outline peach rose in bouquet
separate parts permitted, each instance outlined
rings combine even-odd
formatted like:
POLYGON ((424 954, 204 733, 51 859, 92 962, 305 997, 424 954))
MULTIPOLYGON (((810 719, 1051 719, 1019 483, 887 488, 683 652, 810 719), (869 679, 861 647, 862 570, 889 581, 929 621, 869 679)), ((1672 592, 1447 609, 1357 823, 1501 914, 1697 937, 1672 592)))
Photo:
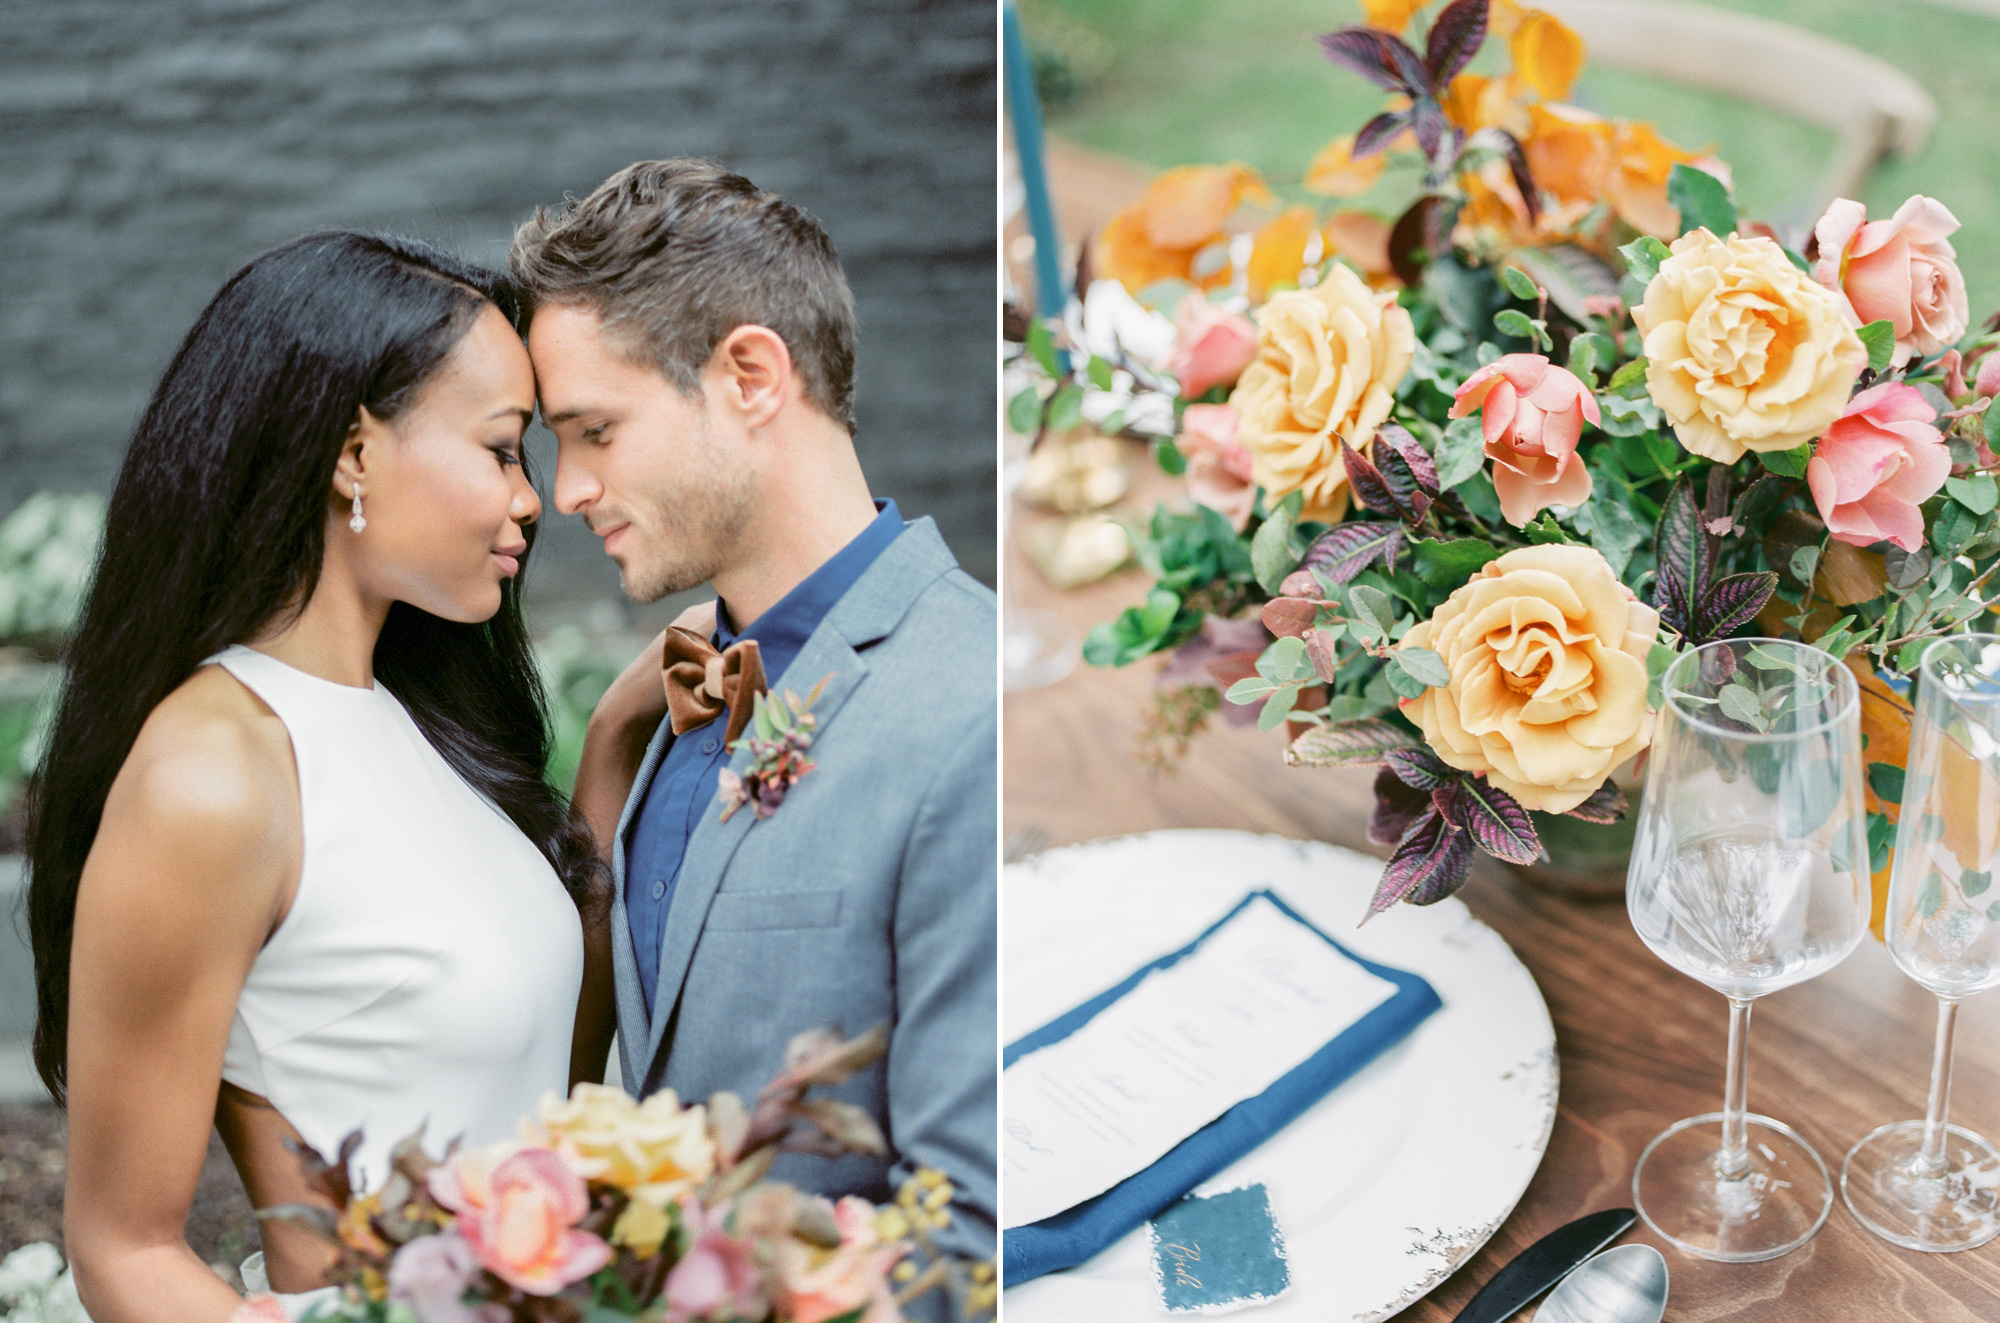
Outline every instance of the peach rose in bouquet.
POLYGON ((1806 475, 1811 495, 1833 539, 1863 547, 1885 538, 1911 554, 1923 548, 1926 526, 1919 505, 1942 489, 1952 464, 1945 438, 1933 424, 1937 413, 1916 388, 1890 381, 1856 394, 1845 414, 1828 427, 1808 465, 1806 475))
POLYGON ((897 1323, 901 1318, 890 1284, 890 1270, 906 1251, 905 1245, 885 1245, 876 1227, 876 1209, 864 1199, 849 1195, 830 1207, 841 1237, 840 1246, 831 1250, 816 1249, 793 1237, 777 1243, 778 1305, 784 1317, 797 1323, 820 1323, 866 1308, 860 1323, 897 1323))
POLYGON ((1818 256, 1812 274, 1819 283, 1839 294, 1853 327, 1887 319, 1896 332, 1892 365, 1902 367, 1915 357, 1937 354, 1963 336, 1970 322, 1967 290, 1948 237, 1960 227, 1957 218, 1940 201, 1914 194, 1888 220, 1867 221, 1864 204, 1843 198, 1834 200, 1814 228, 1818 256))
POLYGON ((553 1150, 513 1142, 460 1153, 428 1173, 428 1189, 435 1202, 456 1214, 456 1227, 482 1266, 508 1284, 530 1295, 550 1296, 591 1274, 611 1260, 612 1250, 601 1237, 574 1228, 590 1209, 584 1180, 553 1150))
POLYGON ((1229 405, 1196 405, 1185 408, 1178 445, 1186 460, 1186 477, 1189 494, 1195 501, 1224 515, 1239 533, 1246 528, 1255 505, 1254 463, 1248 451, 1236 441, 1238 415, 1229 405))
POLYGON ((1522 528, 1548 505, 1580 506, 1591 496, 1593 481, 1576 450, 1584 422, 1600 423, 1600 410, 1584 382, 1539 354, 1508 354, 1473 373, 1458 389, 1449 416, 1458 418, 1481 412, 1485 455, 1494 462, 1492 479, 1505 519, 1522 528))
POLYGON ((1182 396, 1195 400, 1217 386, 1232 386, 1256 354, 1256 328, 1247 316, 1225 310, 1198 294, 1189 294, 1176 308, 1176 346, 1167 366, 1180 385, 1182 396))
POLYGON ((1688 451, 1721 463, 1733 463, 1747 452, 1788 451, 1814 438, 1843 413, 1867 355, 1838 296, 1796 269, 1775 242, 1763 237, 1720 237, 1698 228, 1676 239, 1632 316, 1644 337, 1647 389, 1688 451))
POLYGON ((1488 563, 1402 639, 1402 647, 1434 649, 1445 662, 1451 681, 1400 703, 1438 757, 1452 767, 1480 774, 1530 809, 1559 814, 1579 806, 1621 764, 1649 743, 1647 656, 1657 636, 1658 613, 1634 598, 1595 549, 1567 544, 1517 548, 1488 563))
POLYGON ((1243 372, 1229 401, 1240 419, 1236 439, 1252 456, 1255 480, 1273 504, 1297 490, 1304 497, 1300 518, 1334 522, 1345 512, 1350 498, 1339 448, 1342 441, 1364 453, 1394 404, 1394 392, 1411 365, 1415 343, 1413 323, 1393 292, 1375 293, 1350 269, 1337 263, 1314 288, 1277 293, 1257 311, 1257 357, 1243 372))

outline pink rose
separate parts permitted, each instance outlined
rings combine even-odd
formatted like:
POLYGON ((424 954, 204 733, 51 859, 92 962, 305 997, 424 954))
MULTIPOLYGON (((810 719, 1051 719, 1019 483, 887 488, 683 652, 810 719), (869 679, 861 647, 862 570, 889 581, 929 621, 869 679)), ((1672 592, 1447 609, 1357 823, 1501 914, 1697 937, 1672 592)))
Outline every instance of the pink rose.
POLYGON ((1239 417, 1230 405, 1189 405, 1184 412, 1178 446, 1187 461, 1187 486, 1192 499, 1225 515, 1239 533, 1246 527, 1254 507, 1253 456, 1235 440, 1239 417))
POLYGON ((1960 224, 1942 202, 1914 194, 1886 221, 1867 221, 1863 203, 1837 198, 1815 225, 1818 254, 1812 277, 1846 299, 1851 324, 1859 326, 1883 319, 1892 323, 1895 333, 1894 366, 1901 367, 1913 357, 1937 354, 1964 334, 1969 322, 1969 306, 1964 281, 1948 237, 1960 224))
POLYGON ((731 1318, 755 1318, 764 1315, 760 1276, 751 1243, 724 1233, 720 1217, 712 1217, 696 1198, 681 1200, 682 1221, 694 1241, 667 1277, 664 1292, 669 1318, 676 1323, 706 1317, 722 1309, 731 1318))
POLYGON ((1517 527, 1523 527, 1548 505, 1580 506, 1593 492, 1592 479, 1576 452, 1583 422, 1600 423, 1600 412, 1591 393, 1577 377, 1538 354, 1509 354, 1478 370, 1460 386, 1449 416, 1459 418, 1481 410, 1485 454, 1494 461, 1493 481, 1505 518, 1517 527))
POLYGON ((509 1316, 504 1306, 490 1303, 476 1308, 466 1306, 461 1299, 481 1267, 469 1243, 455 1231, 448 1230, 440 1234, 421 1236, 404 1244, 396 1253, 386 1277, 391 1299, 407 1302, 422 1323, 505 1323, 509 1316))
POLYGON ((884 1246, 873 1224, 875 1209, 864 1199, 849 1195, 834 1206, 833 1215, 842 1237, 841 1245, 830 1253, 814 1250, 791 1237, 779 1243, 776 1263, 780 1284, 780 1315, 797 1323, 823 1323, 867 1306, 861 1323, 899 1323, 901 1317, 889 1284, 889 1270, 907 1249, 901 1245, 884 1246))
POLYGON ((1816 505, 1833 538, 1861 547, 1886 538, 1910 553, 1921 549, 1926 531, 1918 505, 1941 489, 1951 469, 1951 458, 1941 433, 1932 424, 1937 414, 1916 388, 1892 382, 1875 386, 1853 397, 1844 415, 1828 427, 1807 467, 1807 482, 1816 505))
POLYGON ((611 1259, 611 1248, 597 1235, 572 1229, 590 1209, 585 1181, 553 1150, 537 1146, 505 1144, 462 1153, 431 1171, 427 1183, 434 1200, 457 1214, 456 1226, 483 1266, 512 1286, 532 1295, 549 1296, 593 1273, 611 1259))
POLYGON ((273 1294, 259 1293, 248 1297, 235 1310, 230 1317, 229 1323, 290 1323, 290 1317, 284 1306, 273 1294))
POLYGON ((2000 397, 2000 351, 1990 350, 1978 360, 1978 367, 1972 389, 1973 395, 1977 398, 2000 397))
POLYGON ((1168 364, 1169 370, 1180 383, 1182 397, 1196 400, 1214 387, 1233 385, 1256 353, 1256 327, 1247 317, 1221 309, 1197 293, 1186 296, 1176 309, 1177 346, 1168 364))

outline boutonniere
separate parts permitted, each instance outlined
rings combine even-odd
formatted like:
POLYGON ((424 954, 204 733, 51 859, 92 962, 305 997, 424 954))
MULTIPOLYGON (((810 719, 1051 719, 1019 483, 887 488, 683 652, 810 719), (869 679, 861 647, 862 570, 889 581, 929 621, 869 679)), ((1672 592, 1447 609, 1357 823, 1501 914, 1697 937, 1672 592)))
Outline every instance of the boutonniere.
POLYGON ((753 757, 743 776, 726 767, 719 772, 719 787, 725 803, 720 821, 726 822, 742 806, 754 803, 757 818, 768 818, 776 812, 791 787, 817 766, 806 759, 818 722, 811 710, 820 698, 833 675, 829 674, 802 700, 789 689, 781 697, 768 691, 756 693, 749 732, 727 746, 732 752, 748 750, 753 757))

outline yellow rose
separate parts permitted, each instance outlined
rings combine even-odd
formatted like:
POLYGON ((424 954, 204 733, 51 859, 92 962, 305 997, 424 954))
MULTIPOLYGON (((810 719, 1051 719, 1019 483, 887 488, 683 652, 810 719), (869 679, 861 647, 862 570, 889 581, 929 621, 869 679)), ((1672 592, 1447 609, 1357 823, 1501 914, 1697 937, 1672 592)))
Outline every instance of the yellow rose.
POLYGON ((1415 340, 1410 314, 1398 306, 1394 292, 1375 293, 1349 268, 1337 264, 1313 289, 1280 292, 1258 309, 1258 355, 1243 373, 1229 401, 1241 419, 1236 440, 1252 454, 1254 479, 1274 503, 1296 490, 1303 493, 1302 518, 1333 521, 1345 514, 1349 496, 1338 444, 1342 440, 1364 452, 1393 405, 1393 393, 1410 366, 1415 340))
POLYGON ((638 1103, 618 1089, 579 1083, 567 1101, 549 1092, 539 1107, 539 1123, 524 1122, 524 1139, 556 1148, 585 1179, 605 1181, 634 1196, 662 1206, 706 1179, 716 1168, 715 1148, 706 1125, 706 1109, 698 1104, 682 1109, 673 1090, 663 1090, 638 1103))
POLYGON ((1647 655, 1657 636, 1658 616, 1620 583, 1600 553, 1585 546, 1549 545, 1516 549, 1489 563, 1405 636, 1401 646, 1432 649, 1443 656, 1451 681, 1402 704, 1439 758, 1455 767, 1480 774, 1530 808, 1556 814, 1574 808, 1598 788, 1613 769, 1649 743, 1647 655))
POLYGON ((1821 434, 1846 408, 1852 386, 1867 361, 1867 351, 1845 321, 1840 297, 1794 267, 1775 243, 1762 237, 1719 239, 1703 228, 1676 239, 1633 316, 1644 337, 1647 389, 1689 452, 1729 464, 1749 452, 1789 451, 1821 434))

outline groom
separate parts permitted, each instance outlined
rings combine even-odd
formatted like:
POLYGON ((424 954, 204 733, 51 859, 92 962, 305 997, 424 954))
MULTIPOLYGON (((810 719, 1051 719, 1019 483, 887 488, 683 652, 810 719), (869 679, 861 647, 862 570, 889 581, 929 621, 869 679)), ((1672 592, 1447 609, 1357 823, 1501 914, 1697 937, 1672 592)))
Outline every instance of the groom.
MULTIPOLYGON (((596 996, 614 1008, 625 1086, 640 1096, 668 1087, 690 1102, 727 1088, 749 1099, 780 1069, 787 1040, 812 1026, 890 1027, 887 1057, 835 1091, 870 1112, 889 1144, 887 1159, 786 1156, 774 1174, 810 1190, 883 1199, 919 1165, 943 1169, 958 1191, 944 1247, 985 1258, 994 1250, 996 1042, 996 615, 993 594, 961 571, 928 517, 906 525, 893 502, 873 500, 851 443, 855 320, 850 292, 827 234, 803 211, 708 162, 670 159, 628 166, 582 201, 539 212, 515 234, 509 266, 536 304, 528 334, 544 418, 560 442, 554 504, 601 535, 629 596, 645 602, 707 582, 718 592, 711 625, 669 633, 619 679, 594 714, 576 801, 606 846, 614 884, 609 917, 593 936, 596 996), (774 696, 820 686, 807 773, 781 792, 731 740, 747 721, 759 668, 774 696), (751 801, 723 820, 733 775, 751 801)), ((579 1019, 579 1075, 601 1079, 607 1012, 592 1026, 589 1005, 579 1019)))

